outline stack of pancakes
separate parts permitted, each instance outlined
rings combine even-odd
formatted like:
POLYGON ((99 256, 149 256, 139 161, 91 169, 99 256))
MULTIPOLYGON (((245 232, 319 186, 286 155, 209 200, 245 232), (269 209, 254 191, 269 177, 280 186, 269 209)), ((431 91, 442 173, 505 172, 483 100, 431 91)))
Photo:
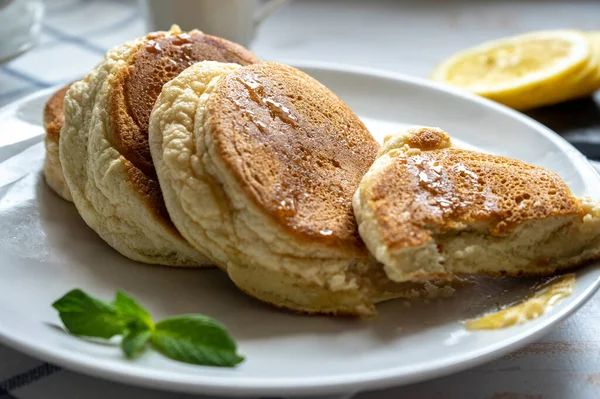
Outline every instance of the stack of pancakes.
POLYGON ((381 149, 357 116, 330 90, 303 72, 283 64, 260 62, 251 52, 233 43, 195 31, 184 33, 175 28, 168 32, 157 32, 109 50, 104 60, 84 79, 61 90, 50 99, 45 110, 47 157, 45 172, 47 183, 63 198, 72 200, 83 218, 110 246, 134 261, 172 266, 219 266, 243 292, 276 306, 308 313, 373 315, 377 301, 453 291, 448 288, 437 290, 432 279, 460 274, 548 274, 599 255, 598 210, 573 197, 563 181, 548 171, 516 161, 452 148, 450 140, 440 129, 418 128, 389 140, 381 149), (523 200, 515 204, 500 201, 503 177, 544 178, 545 185, 519 186, 523 200), (510 249, 515 256, 498 265, 476 259, 510 249), (521 248, 525 232, 534 245, 548 245, 537 257, 521 248), (556 249, 555 241, 568 234, 573 242, 564 250, 556 249), (425 188, 422 179, 435 179, 434 172, 443 176, 425 188), (473 170, 487 179, 476 184, 473 170), (488 185, 487 176, 497 176, 488 185))
POLYGON ((87 224, 108 243, 124 255, 137 261, 178 266, 194 266, 210 264, 209 260, 184 240, 171 221, 163 200, 148 146, 148 125, 153 105, 163 85, 193 63, 209 59, 224 62, 234 62, 245 65, 260 61, 252 53, 236 44, 195 31, 183 33, 176 28, 168 32, 158 32, 111 49, 103 61, 84 79, 69 87, 64 106, 64 124, 60 136, 60 163, 74 203, 87 224))

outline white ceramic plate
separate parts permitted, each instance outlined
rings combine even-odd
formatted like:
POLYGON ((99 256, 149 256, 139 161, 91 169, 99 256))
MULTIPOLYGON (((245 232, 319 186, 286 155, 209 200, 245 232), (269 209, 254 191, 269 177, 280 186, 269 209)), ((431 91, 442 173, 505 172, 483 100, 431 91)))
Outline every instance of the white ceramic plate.
MULTIPOLYGON (((380 305, 380 316, 372 321, 299 316, 272 309, 239 293, 222 273, 215 271, 178 270, 132 263, 111 249, 82 222, 72 204, 63 201, 47 188, 40 174, 43 157, 41 115, 43 104, 51 92, 46 90, 0 110, 0 338, 2 343, 76 371, 123 382, 170 390, 229 395, 303 395, 351 392, 414 382, 454 372, 494 359, 535 339, 581 306, 598 288, 600 269, 594 264, 577 271, 577 290, 544 316, 526 324, 498 331, 467 332, 461 321, 526 294, 533 281, 483 280, 479 285, 459 291, 454 298, 407 306, 400 300, 380 305), (247 361, 235 369, 207 368, 176 363, 150 351, 135 361, 123 360, 118 347, 76 339, 57 328, 59 321, 50 302, 76 286, 108 300, 118 288, 128 292, 148 307, 156 318, 183 313, 203 313, 221 320, 236 338, 247 361)), ((302 68, 335 91, 365 120, 379 139, 406 123, 441 126, 459 140, 489 152, 515 157, 556 170, 578 195, 588 194, 600 199, 600 186, 597 174, 583 156, 557 135, 530 119, 491 102, 409 77, 343 67, 306 65, 302 68)))

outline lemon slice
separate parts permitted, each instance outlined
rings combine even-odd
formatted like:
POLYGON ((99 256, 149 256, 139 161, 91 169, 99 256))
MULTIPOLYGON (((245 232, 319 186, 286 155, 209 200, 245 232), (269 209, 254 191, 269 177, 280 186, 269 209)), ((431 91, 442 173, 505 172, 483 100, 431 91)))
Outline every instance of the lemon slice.
POLYGON ((600 89, 600 32, 592 32, 587 34, 588 39, 590 43, 592 49, 592 53, 596 54, 595 63, 593 66, 594 71, 593 78, 590 84, 594 91, 600 89))
POLYGON ((567 82, 572 81, 586 67, 590 57, 590 43, 583 32, 566 30, 536 32, 489 42, 460 52, 441 63, 433 72, 432 79, 464 88, 482 96, 487 97, 518 109, 524 109, 555 102, 561 97, 561 86, 567 82))
POLYGON ((584 68, 578 73, 574 77, 571 81, 568 81, 564 83, 562 89, 563 96, 565 100, 588 96, 600 88, 600 32, 595 32, 591 33, 585 33, 590 45, 590 56, 584 68))

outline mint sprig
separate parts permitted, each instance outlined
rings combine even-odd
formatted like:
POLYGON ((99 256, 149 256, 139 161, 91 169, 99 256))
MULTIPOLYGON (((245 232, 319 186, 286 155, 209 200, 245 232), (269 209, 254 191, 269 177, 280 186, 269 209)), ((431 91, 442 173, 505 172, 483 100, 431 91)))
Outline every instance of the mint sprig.
POLYGON ((237 353, 237 345, 223 326, 214 319, 201 315, 184 315, 165 319, 155 324, 148 311, 132 298, 118 290, 115 300, 111 303, 94 298, 79 289, 74 289, 56 301, 52 305, 59 313, 59 317, 68 331, 75 335, 108 339, 121 334, 121 349, 126 357, 132 359, 142 354, 150 344, 158 351, 171 359, 192 364, 225 367, 233 367, 245 359, 237 353))

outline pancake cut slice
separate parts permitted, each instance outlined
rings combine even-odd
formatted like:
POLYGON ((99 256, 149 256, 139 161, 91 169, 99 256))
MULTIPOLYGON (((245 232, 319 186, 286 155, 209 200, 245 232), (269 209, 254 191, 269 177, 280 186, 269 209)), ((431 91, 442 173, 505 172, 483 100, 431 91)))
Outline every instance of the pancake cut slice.
POLYGON ((353 205, 361 237, 377 260, 383 264, 386 275, 393 281, 404 281, 447 277, 464 274, 481 274, 497 276, 522 276, 549 275, 600 257, 600 205, 590 199, 575 197, 565 182, 555 173, 543 168, 512 159, 454 147, 448 135, 438 128, 414 127, 401 134, 389 138, 381 149, 376 160, 362 180, 354 196, 353 205))

